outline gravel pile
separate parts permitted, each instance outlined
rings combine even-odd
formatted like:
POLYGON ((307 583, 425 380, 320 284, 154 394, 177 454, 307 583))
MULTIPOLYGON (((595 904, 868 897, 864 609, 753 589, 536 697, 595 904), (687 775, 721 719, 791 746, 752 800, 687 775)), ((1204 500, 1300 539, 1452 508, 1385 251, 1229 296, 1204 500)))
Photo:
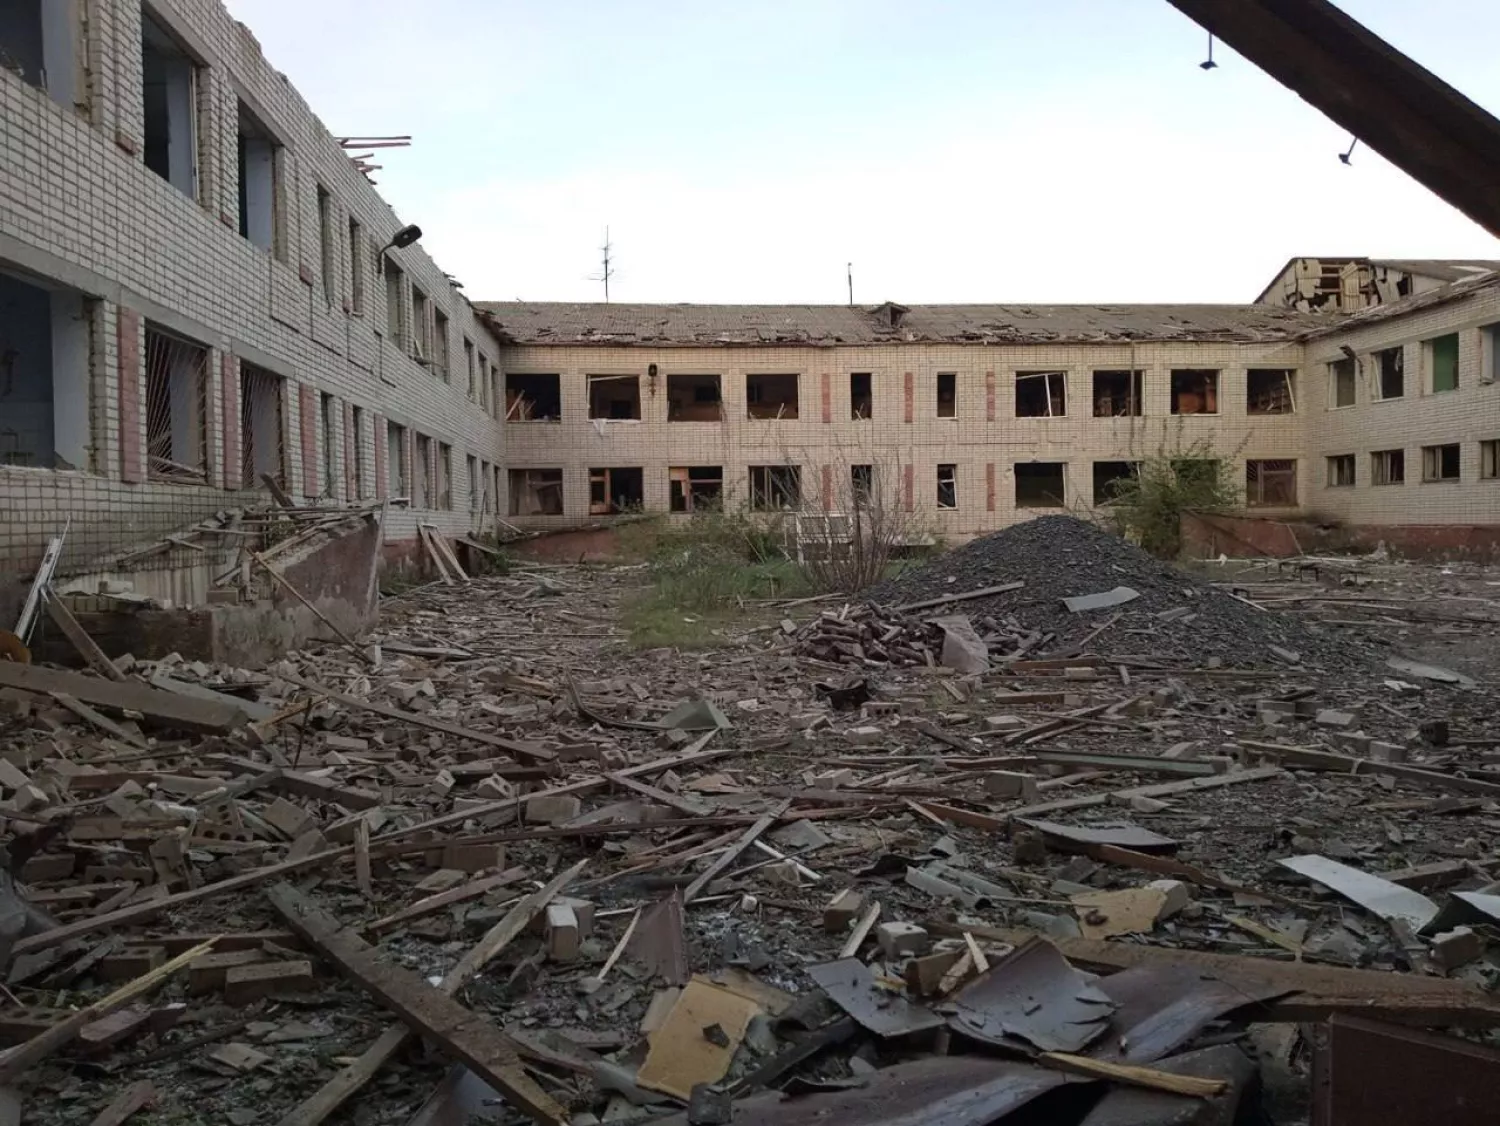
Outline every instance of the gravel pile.
POLYGON ((872 588, 867 598, 877 606, 899 606, 1019 580, 1026 586, 1012 592, 935 607, 923 613, 989 616, 1053 636, 1029 656, 1069 651, 1116 614, 1120 619, 1089 642, 1088 651, 1103 655, 1149 657, 1201 665, 1215 658, 1230 667, 1287 666, 1289 652, 1301 663, 1326 668, 1375 666, 1384 660, 1384 653, 1359 640, 1330 632, 1284 614, 1259 610, 1092 524, 1069 516, 1055 515, 1036 518, 973 541, 921 567, 872 588), (1111 591, 1118 586, 1134 590, 1140 597, 1113 607, 1074 613, 1066 608, 1062 599, 1111 591))

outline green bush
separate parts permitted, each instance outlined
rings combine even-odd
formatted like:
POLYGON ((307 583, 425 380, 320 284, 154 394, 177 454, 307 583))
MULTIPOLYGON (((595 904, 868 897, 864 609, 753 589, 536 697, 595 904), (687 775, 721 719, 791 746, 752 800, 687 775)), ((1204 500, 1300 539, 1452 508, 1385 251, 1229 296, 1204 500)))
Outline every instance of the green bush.
POLYGON ((1138 463, 1137 473, 1116 483, 1107 518, 1116 531, 1159 558, 1175 559, 1181 552, 1181 516, 1188 512, 1225 513, 1241 509, 1244 496, 1235 477, 1232 458, 1223 457, 1207 440, 1170 450, 1162 449, 1138 463))

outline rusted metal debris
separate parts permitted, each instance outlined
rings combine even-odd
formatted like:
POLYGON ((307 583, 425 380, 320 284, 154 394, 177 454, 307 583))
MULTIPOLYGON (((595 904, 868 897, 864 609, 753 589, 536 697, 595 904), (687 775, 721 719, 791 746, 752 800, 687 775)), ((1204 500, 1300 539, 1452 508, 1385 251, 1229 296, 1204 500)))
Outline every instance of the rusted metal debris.
POLYGON ((998 1046, 1013 1047, 1021 1040, 1043 1051, 1079 1051, 1105 1033, 1117 1005, 1099 986, 1070 966, 1054 945, 1038 938, 1022 946, 954 996, 950 1027, 977 1040, 998 1046))

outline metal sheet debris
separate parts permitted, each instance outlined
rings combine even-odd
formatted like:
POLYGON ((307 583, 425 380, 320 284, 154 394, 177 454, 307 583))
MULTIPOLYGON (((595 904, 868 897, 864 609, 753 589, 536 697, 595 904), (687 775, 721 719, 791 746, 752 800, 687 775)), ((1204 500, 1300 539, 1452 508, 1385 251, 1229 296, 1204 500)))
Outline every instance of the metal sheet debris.
POLYGON ((1109 608, 1129 602, 1139 597, 1139 592, 1129 587, 1117 586, 1111 590, 1092 594, 1069 597, 1062 599, 1066 607, 1072 614, 1109 608))
POLYGON ((1079 846, 1109 845, 1145 853, 1169 852, 1179 848, 1179 842, 1139 826, 1128 824, 1097 826, 1072 826, 1050 821, 1018 818, 1018 823, 1040 832, 1046 837, 1056 841, 1079 846))
POLYGON ((1135 967, 1101 978, 1098 987, 1120 1007, 1110 1022, 1109 1033, 1088 1051, 1092 1057, 1140 1063, 1159 1061, 1189 1041, 1208 1024, 1244 1006, 1256 1005, 1286 994, 1287 990, 1265 982, 1229 984, 1185 966, 1153 965, 1135 967))
POLYGON ((1375 875, 1318 855, 1305 855, 1278 860, 1279 864, 1333 890, 1384 919, 1401 921, 1415 930, 1421 930, 1438 915, 1439 906, 1428 897, 1375 875))
POLYGON ((1073 968, 1051 943, 1035 938, 963 988, 952 999, 954 1011, 948 1022, 951 1029, 993 1045, 1015 1047, 1019 1039, 1045 1051, 1077 1052, 1105 1033, 1117 1005, 1090 977, 1073 968))
POLYGON ((1412 677, 1449 684, 1454 684, 1467 688, 1474 688, 1476 682, 1466 675, 1446 668, 1399 657, 1391 657, 1386 660, 1387 667, 1412 677))
POLYGON ((900 1036, 942 1027, 946 1022, 944 1017, 923 1007, 911 1004, 898 992, 881 986, 869 968, 857 958, 847 958, 808 967, 807 973, 828 995, 831 1000, 866 1029, 882 1037, 900 1036))

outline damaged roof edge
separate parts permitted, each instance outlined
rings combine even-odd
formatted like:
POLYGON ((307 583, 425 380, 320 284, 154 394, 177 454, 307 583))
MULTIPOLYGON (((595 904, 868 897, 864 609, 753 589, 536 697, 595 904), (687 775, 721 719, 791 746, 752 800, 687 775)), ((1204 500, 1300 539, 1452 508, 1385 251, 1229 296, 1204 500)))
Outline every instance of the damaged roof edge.
POLYGON ((1500 287, 1500 272, 1489 272, 1446 284, 1436 289, 1404 299, 1394 304, 1377 306, 1339 317, 1337 323, 1324 325, 1304 332, 1293 339, 1301 342, 1322 339, 1338 331, 1347 331, 1405 316, 1464 299, 1492 288, 1500 287))

